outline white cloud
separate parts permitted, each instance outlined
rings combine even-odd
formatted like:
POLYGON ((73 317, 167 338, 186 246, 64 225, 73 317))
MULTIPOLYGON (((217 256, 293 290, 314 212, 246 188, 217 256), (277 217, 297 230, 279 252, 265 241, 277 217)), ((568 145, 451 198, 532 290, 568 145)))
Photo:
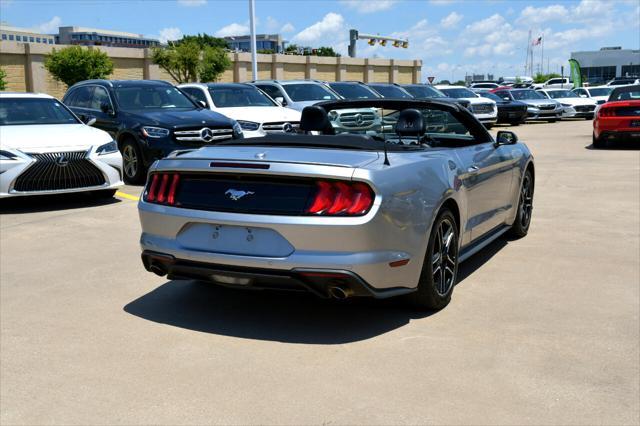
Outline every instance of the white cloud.
POLYGON ((429 3, 433 5, 440 6, 446 6, 456 2, 458 0, 430 0, 429 3))
POLYGON ((557 4, 556 4, 538 8, 531 6, 525 7, 521 12, 519 17, 516 22, 525 25, 532 25, 544 23, 552 21, 565 21, 570 14, 569 10, 563 5, 557 4))
POLYGON ((288 22, 282 26, 280 30, 281 33, 290 33, 294 31, 295 31, 295 27, 289 22, 288 22))
POLYGON ((279 22, 274 18, 270 16, 266 17, 266 22, 265 27, 267 32, 272 33, 277 31, 280 26, 279 22))
POLYGON ((179 5, 189 7, 197 7, 205 5, 207 2, 207 0, 177 0, 179 5))
POLYGON ((61 18, 58 16, 54 16, 51 20, 33 27, 34 31, 36 32, 48 34, 53 33, 58 33, 58 28, 62 22, 61 18))
POLYGON ((440 25, 444 28, 454 28, 462 21, 463 17, 463 15, 459 14, 454 11, 445 17, 440 21, 440 25))
POLYGON ((164 44, 170 41, 180 40, 183 36, 182 31, 176 27, 170 27, 168 28, 160 29, 158 38, 160 42, 164 44))
POLYGON ((372 13, 390 9, 392 6, 398 2, 398 0, 341 0, 341 3, 350 8, 355 10, 360 13, 372 13))
POLYGON ((466 32, 471 33, 478 34, 482 34, 494 31, 505 25, 509 25, 505 20, 500 14, 494 14, 494 15, 479 21, 473 23, 466 26, 466 32))
POLYGON ((322 20, 304 29, 293 37, 292 40, 297 43, 302 43, 314 45, 321 42, 325 43, 333 40, 346 38, 347 35, 345 22, 343 16, 332 11, 324 16, 322 20))
POLYGON ((236 23, 232 23, 219 29, 219 30, 214 33, 215 36, 219 37, 238 36, 245 35, 249 34, 250 30, 248 25, 236 23))

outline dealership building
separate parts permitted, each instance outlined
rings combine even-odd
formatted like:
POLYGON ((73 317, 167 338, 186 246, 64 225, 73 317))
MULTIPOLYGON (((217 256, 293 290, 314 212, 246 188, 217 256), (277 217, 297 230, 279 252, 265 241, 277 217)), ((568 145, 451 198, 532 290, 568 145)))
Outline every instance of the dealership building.
POLYGON ((640 50, 624 49, 620 47, 604 47, 597 51, 584 51, 571 53, 571 58, 577 60, 580 66, 583 75, 589 80, 610 80, 615 77, 634 76, 640 76, 640 50))

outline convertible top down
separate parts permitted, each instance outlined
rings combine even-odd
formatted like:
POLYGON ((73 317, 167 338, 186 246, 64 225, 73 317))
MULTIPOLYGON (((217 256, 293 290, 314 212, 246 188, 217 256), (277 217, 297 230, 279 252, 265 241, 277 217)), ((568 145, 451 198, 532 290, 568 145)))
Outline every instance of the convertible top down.
POLYGON ((458 264, 509 230, 517 238, 527 234, 531 218, 535 174, 532 155, 512 132, 499 132, 496 141, 469 111, 454 104, 434 100, 366 99, 362 100, 325 102, 303 109, 299 134, 284 134, 227 142, 196 150, 178 151, 152 165, 139 209, 142 228, 141 243, 143 264, 147 270, 168 278, 205 280, 232 287, 309 291, 323 297, 346 298, 354 296, 388 297, 406 295, 414 304, 427 309, 441 309, 449 303, 456 279, 458 264), (344 123, 342 109, 354 113, 352 129, 344 123))

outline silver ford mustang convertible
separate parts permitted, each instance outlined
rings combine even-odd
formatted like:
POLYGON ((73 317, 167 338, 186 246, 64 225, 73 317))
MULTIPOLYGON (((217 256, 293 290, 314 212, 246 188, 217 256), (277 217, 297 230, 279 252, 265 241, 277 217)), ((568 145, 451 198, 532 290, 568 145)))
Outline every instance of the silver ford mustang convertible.
POLYGON ((383 298, 404 295, 414 304, 427 309, 441 309, 450 302, 459 264, 507 231, 514 237, 526 236, 531 220, 535 174, 532 155, 512 132, 499 132, 495 140, 467 109, 448 102, 410 100, 368 99, 349 101, 329 101, 304 109, 299 134, 281 134, 251 139, 229 141, 196 150, 177 151, 152 165, 140 205, 142 261, 147 270, 172 279, 196 279, 233 287, 309 291, 323 297, 344 298, 364 296, 383 298), (333 126, 331 118, 343 109, 376 109, 382 118, 376 128, 353 134, 343 126, 333 126))

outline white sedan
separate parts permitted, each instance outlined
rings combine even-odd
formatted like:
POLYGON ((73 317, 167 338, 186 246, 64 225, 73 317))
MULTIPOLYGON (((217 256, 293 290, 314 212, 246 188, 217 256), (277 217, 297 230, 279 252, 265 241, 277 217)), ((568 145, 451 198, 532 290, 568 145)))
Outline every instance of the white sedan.
POLYGON ((236 83, 190 83, 177 86, 182 90, 203 105, 212 110, 222 114, 237 121, 241 127, 245 138, 258 137, 272 133, 295 132, 299 126, 301 112, 281 106, 258 88, 250 84, 236 83))
MULTIPOLYGON (((93 191, 99 196, 112 197, 118 188, 122 186, 122 158, 116 143, 108 133, 85 124, 60 102, 51 96, 43 94, 15 93, 0 93, 0 198, 21 196, 93 191)), ((92 119, 87 121, 91 125, 96 119, 92 119)))
POLYGON ((578 118, 593 119, 595 113, 597 102, 588 98, 583 98, 572 91, 567 89, 541 89, 537 91, 549 99, 553 99, 562 104, 563 108, 562 118, 578 118))
POLYGON ((592 87, 582 87, 573 89, 572 91, 582 98, 588 98, 594 100, 599 105, 606 103, 614 87, 608 86, 594 86, 592 87))
POLYGON ((449 97, 452 98, 468 100, 471 103, 469 109, 480 122, 484 124, 487 129, 490 129, 497 121, 497 109, 496 102, 493 100, 482 96, 465 87, 450 85, 439 85, 435 87, 449 97))

